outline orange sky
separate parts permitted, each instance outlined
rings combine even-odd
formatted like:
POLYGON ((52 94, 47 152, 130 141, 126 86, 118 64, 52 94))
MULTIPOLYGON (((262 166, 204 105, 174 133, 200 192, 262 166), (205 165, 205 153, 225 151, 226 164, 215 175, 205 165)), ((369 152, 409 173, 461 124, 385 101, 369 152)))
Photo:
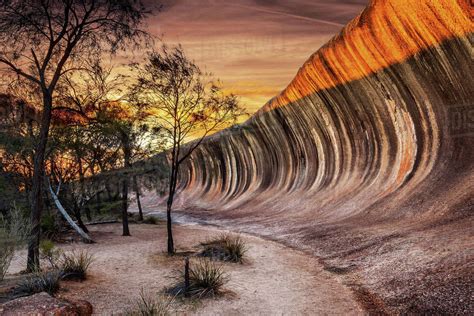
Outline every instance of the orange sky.
POLYGON ((195 0, 165 0, 163 10, 149 21, 149 31, 156 35, 161 35, 168 44, 181 43, 189 56, 195 60, 200 66, 222 80, 227 89, 240 96, 241 102, 252 114, 288 85, 304 62, 322 45, 326 42, 365 7, 367 0, 195 0))

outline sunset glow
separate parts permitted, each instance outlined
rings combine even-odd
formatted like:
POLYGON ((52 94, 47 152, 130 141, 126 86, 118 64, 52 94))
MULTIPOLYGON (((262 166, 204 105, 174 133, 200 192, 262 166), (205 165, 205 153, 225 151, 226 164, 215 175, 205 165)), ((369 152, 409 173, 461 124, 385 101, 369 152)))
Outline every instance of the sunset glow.
POLYGON ((341 30, 344 25, 362 11, 367 2, 366 0, 350 1, 316 0, 280 1, 265 1, 243 0, 234 1, 216 0, 195 1, 189 0, 169 0, 164 2, 162 12, 152 18, 149 22, 148 28, 154 35, 161 36, 167 44, 182 44, 187 54, 203 68, 222 80, 227 91, 238 95, 242 104, 252 113, 262 107, 265 103, 284 89, 296 74, 299 67, 309 58, 311 54, 341 30))

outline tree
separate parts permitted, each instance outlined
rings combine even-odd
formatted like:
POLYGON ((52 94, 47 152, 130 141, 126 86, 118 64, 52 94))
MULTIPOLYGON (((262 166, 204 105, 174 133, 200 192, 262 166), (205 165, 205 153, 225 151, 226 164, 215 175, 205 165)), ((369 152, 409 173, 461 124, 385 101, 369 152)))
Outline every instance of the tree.
POLYGON ((143 67, 138 67, 138 78, 133 90, 133 100, 145 107, 167 139, 169 148, 169 163, 170 167, 167 206, 167 248, 169 255, 175 252, 173 240, 171 212, 176 191, 180 166, 202 142, 209 134, 234 123, 245 113, 234 95, 226 95, 222 90, 218 82, 211 79, 209 74, 202 72, 198 66, 186 56, 181 46, 170 48, 164 45, 161 50, 150 54, 146 63, 143 67), (195 139, 187 144, 191 139, 195 139))
POLYGON ((40 218, 43 205, 42 197, 43 191, 44 157, 50 128, 51 114, 58 84, 65 75, 80 69, 83 61, 91 56, 98 56, 105 52, 113 53, 127 46, 139 44, 145 33, 138 28, 149 13, 139 1, 129 0, 0 0, 0 66, 1 73, 25 80, 35 87, 42 97, 41 114, 39 125, 39 134, 35 148, 31 200, 31 235, 28 251, 27 269, 31 271, 39 267, 40 218))
POLYGON ((19 201, 26 208, 28 204, 28 194, 31 190, 31 181, 33 169, 33 155, 34 131, 36 128, 37 112, 25 101, 6 94, 0 94, 0 192, 2 192, 0 199, 0 211, 5 212, 15 203, 19 205, 19 201))
MULTIPOLYGON (((121 155, 112 155, 119 164, 112 164, 115 169, 120 167, 126 169, 125 176, 121 176, 119 180, 121 187, 122 209, 123 236, 130 236, 128 221, 128 209, 129 201, 128 194, 130 190, 130 177, 126 174, 131 170, 133 162, 150 157, 155 152, 156 148, 160 148, 160 143, 146 122, 146 112, 141 111, 140 107, 135 104, 126 102, 122 88, 127 85, 128 76, 118 75, 113 75, 113 67, 103 67, 98 59, 74 77, 66 76, 65 84, 61 87, 62 93, 61 101, 64 106, 55 108, 56 112, 60 111, 63 117, 68 117, 81 124, 83 128, 93 130, 94 139, 92 141, 94 150, 100 139, 114 146, 108 146, 106 150, 113 153, 117 153, 116 147, 121 155)), ((79 168, 80 183, 84 183, 84 170, 82 166, 83 157, 88 156, 83 152, 92 147, 83 143, 74 146, 74 136, 67 136, 68 142, 67 147, 73 147, 79 168)), ((133 190, 135 190, 141 220, 143 217, 139 197, 139 188, 136 175, 133 175, 133 190)), ((107 171, 101 167, 100 172, 107 171)), ((90 139, 85 143, 91 143, 90 139)), ((83 142, 84 138, 78 141, 83 142)))

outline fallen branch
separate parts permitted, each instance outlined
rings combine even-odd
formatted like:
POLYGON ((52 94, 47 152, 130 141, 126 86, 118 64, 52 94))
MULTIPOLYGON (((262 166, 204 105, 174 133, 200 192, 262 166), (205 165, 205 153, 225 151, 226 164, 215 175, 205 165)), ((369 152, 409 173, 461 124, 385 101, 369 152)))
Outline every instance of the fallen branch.
POLYGON ((58 209, 63 216, 71 226, 83 239, 84 242, 89 243, 94 243, 94 241, 75 223, 66 211, 60 202, 57 195, 59 191, 60 186, 58 186, 58 190, 56 194, 52 188, 51 184, 49 184, 49 187, 51 195, 58 209))

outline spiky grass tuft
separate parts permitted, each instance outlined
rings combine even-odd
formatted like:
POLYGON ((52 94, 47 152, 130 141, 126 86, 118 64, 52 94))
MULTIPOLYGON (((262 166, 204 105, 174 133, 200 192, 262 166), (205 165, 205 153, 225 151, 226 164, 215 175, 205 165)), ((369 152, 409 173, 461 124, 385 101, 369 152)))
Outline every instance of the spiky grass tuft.
POLYGON ((65 253, 62 255, 61 264, 62 278, 68 280, 85 280, 87 277, 87 272, 94 259, 93 255, 86 251, 74 251, 70 253, 65 253))
POLYGON ((189 274, 189 286, 186 293, 185 283, 184 278, 185 278, 184 271, 180 271, 177 275, 177 284, 169 290, 170 293, 177 296, 187 296, 193 298, 215 297, 222 294, 223 288, 228 280, 228 276, 220 265, 206 259, 199 259, 190 263, 189 274))
POLYGON ((26 296, 42 292, 46 292, 51 295, 53 295, 58 291, 60 287, 60 283, 61 273, 55 269, 51 271, 43 272, 38 272, 27 278, 21 282, 15 287, 14 291, 15 295, 26 296))
POLYGON ((233 235, 224 233, 201 244, 204 248, 200 254, 201 256, 210 258, 213 260, 218 260, 239 263, 243 263, 245 258, 245 254, 248 250, 245 242, 240 235, 233 235))
POLYGON ((173 302, 173 298, 161 297, 155 297, 147 293, 142 289, 141 289, 139 297, 136 302, 133 310, 127 312, 126 314, 132 316, 166 316, 171 314, 171 306, 173 302))

